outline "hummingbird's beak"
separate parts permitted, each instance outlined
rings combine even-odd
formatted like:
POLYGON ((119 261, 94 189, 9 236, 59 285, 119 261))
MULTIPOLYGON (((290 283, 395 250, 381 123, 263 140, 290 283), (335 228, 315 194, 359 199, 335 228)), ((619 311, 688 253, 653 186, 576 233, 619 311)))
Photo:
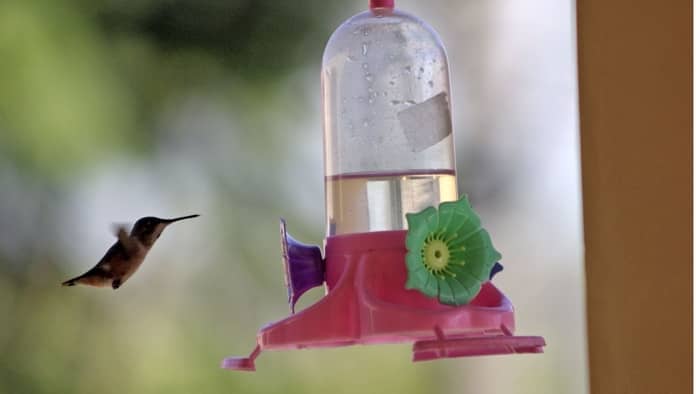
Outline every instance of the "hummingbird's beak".
POLYGON ((165 219, 162 221, 166 224, 170 224, 179 221, 187 219, 195 218, 201 216, 198 214, 193 214, 195 215, 190 215, 176 218, 172 219, 165 219))

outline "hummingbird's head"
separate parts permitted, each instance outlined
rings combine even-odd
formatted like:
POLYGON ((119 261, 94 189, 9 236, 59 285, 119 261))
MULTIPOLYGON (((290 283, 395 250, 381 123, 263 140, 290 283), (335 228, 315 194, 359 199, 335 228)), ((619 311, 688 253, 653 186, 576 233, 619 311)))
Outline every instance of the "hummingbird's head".
POLYGON ((144 217, 138 220, 134 225, 130 235, 135 237, 145 245, 150 247, 157 240, 165 228, 170 224, 182 220, 197 217, 200 215, 190 215, 172 219, 163 219, 155 217, 144 217))

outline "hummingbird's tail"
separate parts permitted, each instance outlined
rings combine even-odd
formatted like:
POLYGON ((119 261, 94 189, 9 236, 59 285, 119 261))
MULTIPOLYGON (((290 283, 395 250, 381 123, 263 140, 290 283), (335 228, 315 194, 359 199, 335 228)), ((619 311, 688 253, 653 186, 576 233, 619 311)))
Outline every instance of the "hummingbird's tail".
POLYGON ((83 276, 80 276, 73 278, 66 281, 62 283, 62 286, 75 286, 81 278, 83 276))

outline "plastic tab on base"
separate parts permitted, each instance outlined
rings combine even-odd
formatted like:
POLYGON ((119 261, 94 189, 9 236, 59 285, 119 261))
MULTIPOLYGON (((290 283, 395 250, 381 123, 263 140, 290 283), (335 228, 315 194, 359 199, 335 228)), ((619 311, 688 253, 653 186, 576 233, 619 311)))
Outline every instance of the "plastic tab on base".
POLYGON ((416 342, 413 347, 413 362, 426 361, 444 358, 451 358, 471 356, 492 355, 500 355, 520 353, 542 353, 545 342, 543 338, 538 336, 491 336, 489 337, 457 338, 458 339, 441 339, 422 341, 416 342))

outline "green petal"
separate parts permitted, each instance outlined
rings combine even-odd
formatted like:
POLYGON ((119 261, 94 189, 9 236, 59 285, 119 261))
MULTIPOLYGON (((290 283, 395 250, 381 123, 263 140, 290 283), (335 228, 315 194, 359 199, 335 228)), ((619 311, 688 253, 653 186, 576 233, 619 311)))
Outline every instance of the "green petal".
POLYGON ((461 225, 462 221, 461 219, 464 215, 464 206, 463 199, 451 202, 444 202, 439 205, 439 226, 441 231, 447 234, 454 233, 457 228, 461 225))
POLYGON ((455 278, 450 277, 446 279, 446 280, 452 290, 454 297, 454 305, 462 305, 468 303, 476 294, 460 282, 455 278))
POLYGON ((439 301, 444 304, 453 305, 457 305, 454 293, 450 284, 446 278, 444 279, 438 279, 438 285, 439 291, 438 293, 439 301))
POLYGON ((408 276, 405 286, 408 289, 416 289, 420 290, 427 281, 430 274, 425 270, 418 270, 414 271, 409 271, 408 276))
POLYGON ((462 237, 479 230, 481 227, 481 223, 480 219, 476 213, 472 208, 466 196, 462 196, 457 202, 459 203, 459 208, 457 212, 460 217, 460 224, 452 230, 457 236, 462 237))
POLYGON ((426 221, 430 232, 434 232, 438 230, 439 224, 439 211, 437 210, 433 207, 431 207, 430 215, 426 216, 426 221))
POLYGON ((485 229, 480 229, 479 231, 473 234, 465 240, 462 246, 467 250, 473 249, 477 249, 486 248, 493 249, 493 247, 490 236, 485 229))
POLYGON ((434 230, 437 219, 437 210, 433 207, 428 207, 418 213, 414 214, 406 214, 409 229, 407 234, 405 243, 406 247, 409 251, 420 251, 423 245, 423 242, 430 232, 434 230))
POLYGON ((482 280, 487 280, 491 270, 496 261, 500 259, 500 254, 492 246, 489 235, 485 230, 481 230, 475 237, 472 237, 465 247, 465 252, 466 268, 476 277, 482 280))
POLYGON ((468 272, 474 277, 481 281, 485 281, 488 280, 490 272, 492 268, 496 261, 489 263, 472 261, 468 261, 465 267, 468 272))
POLYGON ((455 250, 450 250, 451 263, 452 262, 458 263, 461 262, 466 262, 468 254, 466 250, 457 249, 455 250))
POLYGON ((482 285, 482 281, 475 280, 470 276, 466 275, 462 276, 458 275, 458 276, 454 278, 464 289, 464 293, 466 296, 467 301, 465 303, 470 301, 478 294, 480 290, 482 285))
POLYGON ((421 270, 425 271, 425 267, 423 263, 423 259, 419 252, 415 251, 410 251, 406 256, 406 264, 409 272, 416 270, 421 270))
POLYGON ((459 280, 466 288, 471 288, 475 283, 480 284, 484 280, 472 272, 470 268, 466 264, 464 265, 449 266, 451 271, 456 274, 455 279, 459 280))
POLYGON ((419 290, 429 297, 437 297, 438 293, 438 282, 437 278, 432 275, 428 274, 428 277, 426 282, 419 290))
POLYGON ((414 228, 428 222, 430 218, 434 215, 436 215, 438 211, 435 207, 429 206, 417 213, 407 213, 406 216, 409 228, 414 228))

